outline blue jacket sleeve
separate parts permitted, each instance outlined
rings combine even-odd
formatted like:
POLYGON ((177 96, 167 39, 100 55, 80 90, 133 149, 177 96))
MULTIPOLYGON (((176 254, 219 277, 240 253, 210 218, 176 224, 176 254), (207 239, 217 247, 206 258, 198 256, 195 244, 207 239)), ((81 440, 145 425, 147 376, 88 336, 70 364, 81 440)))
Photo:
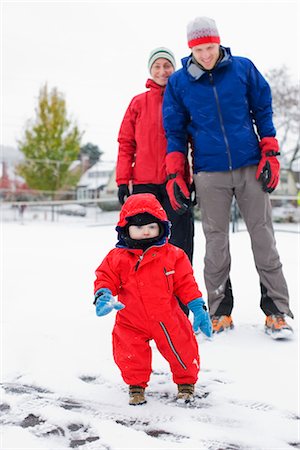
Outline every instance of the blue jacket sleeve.
POLYGON ((187 154, 188 144, 188 134, 189 114, 182 103, 180 98, 176 90, 176 86, 171 77, 168 82, 164 96, 163 105, 163 125, 165 130, 168 143, 167 144, 167 153, 178 151, 187 154))
POLYGON ((250 65, 249 69, 248 84, 248 99, 251 112, 259 135, 261 139, 265 137, 274 137, 276 134, 276 130, 273 123, 272 96, 270 86, 266 80, 251 61, 249 61, 250 65))

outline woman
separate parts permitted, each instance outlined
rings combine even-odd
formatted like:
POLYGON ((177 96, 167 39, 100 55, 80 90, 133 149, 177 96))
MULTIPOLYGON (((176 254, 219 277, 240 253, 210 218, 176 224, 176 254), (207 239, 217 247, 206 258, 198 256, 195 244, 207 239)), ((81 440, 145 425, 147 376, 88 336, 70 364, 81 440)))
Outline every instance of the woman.
MULTIPOLYGON (((194 225, 192 207, 190 203, 184 212, 180 211, 180 215, 174 211, 170 204, 166 189, 167 176, 165 163, 167 142, 162 122, 162 104, 164 92, 169 78, 175 70, 175 58, 173 53, 165 47, 161 47, 152 50, 149 57, 148 66, 151 77, 146 82, 147 91, 136 96, 132 99, 127 109, 121 125, 118 138, 119 146, 116 174, 116 180, 119 188, 118 195, 121 205, 130 194, 151 193, 155 195, 165 210, 172 225, 170 243, 184 250, 192 263, 193 249, 194 225)), ((186 159, 186 181, 190 186, 191 180, 188 162, 186 159)))

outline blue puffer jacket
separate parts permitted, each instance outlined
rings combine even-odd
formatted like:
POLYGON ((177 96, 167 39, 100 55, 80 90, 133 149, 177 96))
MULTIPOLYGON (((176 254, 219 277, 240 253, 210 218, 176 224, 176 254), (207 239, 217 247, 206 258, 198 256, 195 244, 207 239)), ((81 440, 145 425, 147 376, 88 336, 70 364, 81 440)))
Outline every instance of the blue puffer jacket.
POLYGON ((241 57, 232 56, 229 48, 221 47, 224 56, 212 71, 204 71, 192 61, 192 56, 182 59, 183 68, 177 71, 169 78, 163 102, 163 121, 168 141, 167 153, 178 151, 186 154, 188 146, 187 142, 191 141, 194 153, 194 173, 201 171, 226 171, 259 163, 260 157, 259 138, 268 137, 274 137, 276 133, 272 119, 272 103, 270 87, 264 78, 249 59, 241 57))

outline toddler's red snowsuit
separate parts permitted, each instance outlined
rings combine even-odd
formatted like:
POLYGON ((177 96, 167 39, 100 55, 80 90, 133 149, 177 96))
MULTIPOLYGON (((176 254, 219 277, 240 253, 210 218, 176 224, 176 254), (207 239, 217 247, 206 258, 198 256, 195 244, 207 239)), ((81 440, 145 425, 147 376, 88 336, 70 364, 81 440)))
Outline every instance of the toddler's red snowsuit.
MULTIPOLYGON (((164 356, 169 363, 173 376, 173 381, 177 384, 196 384, 200 363, 197 342, 190 322, 179 306, 175 295, 179 297, 184 304, 202 296, 195 281, 192 267, 184 251, 166 242, 159 246, 152 246, 144 252, 140 249, 116 248, 110 251, 96 271, 95 292, 101 288, 109 288, 114 296, 118 295, 118 300, 124 304, 125 308, 117 312, 113 333, 113 352, 115 361, 121 371, 122 376, 126 384, 147 387, 151 372, 151 348, 148 341, 154 340, 160 353, 164 356)), ((123 206, 117 230, 127 225, 126 217, 133 216, 140 213, 147 212, 158 218, 163 222, 168 223, 165 212, 160 204, 152 194, 137 194, 129 197, 123 206), (137 200, 143 198, 142 202, 137 200)))

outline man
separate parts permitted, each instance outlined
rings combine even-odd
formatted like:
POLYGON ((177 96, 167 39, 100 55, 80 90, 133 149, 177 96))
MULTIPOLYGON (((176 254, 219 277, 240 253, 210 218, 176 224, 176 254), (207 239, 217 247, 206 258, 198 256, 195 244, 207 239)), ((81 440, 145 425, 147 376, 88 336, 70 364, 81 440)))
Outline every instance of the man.
POLYGON ((214 20, 206 17, 199 17, 188 24, 187 34, 191 55, 182 60, 183 68, 171 75, 166 89, 163 106, 163 120, 168 142, 166 162, 168 177, 167 191, 173 208, 178 211, 185 209, 190 194, 185 184, 183 168, 189 141, 192 145, 194 157, 194 179, 197 198, 201 211, 202 223, 206 241, 206 249, 204 275, 208 296, 208 302, 214 333, 234 328, 231 314, 233 307, 233 296, 230 278, 229 226, 231 202, 234 195, 245 221, 251 240, 252 248, 261 288, 261 308, 266 316, 265 331, 275 338, 292 336, 292 329, 285 319, 286 315, 294 318, 289 306, 288 292, 275 242, 271 216, 271 206, 269 195, 277 186, 279 179, 279 150, 272 118, 272 103, 270 86, 248 58, 231 56, 230 49, 220 45, 220 37, 214 20))

